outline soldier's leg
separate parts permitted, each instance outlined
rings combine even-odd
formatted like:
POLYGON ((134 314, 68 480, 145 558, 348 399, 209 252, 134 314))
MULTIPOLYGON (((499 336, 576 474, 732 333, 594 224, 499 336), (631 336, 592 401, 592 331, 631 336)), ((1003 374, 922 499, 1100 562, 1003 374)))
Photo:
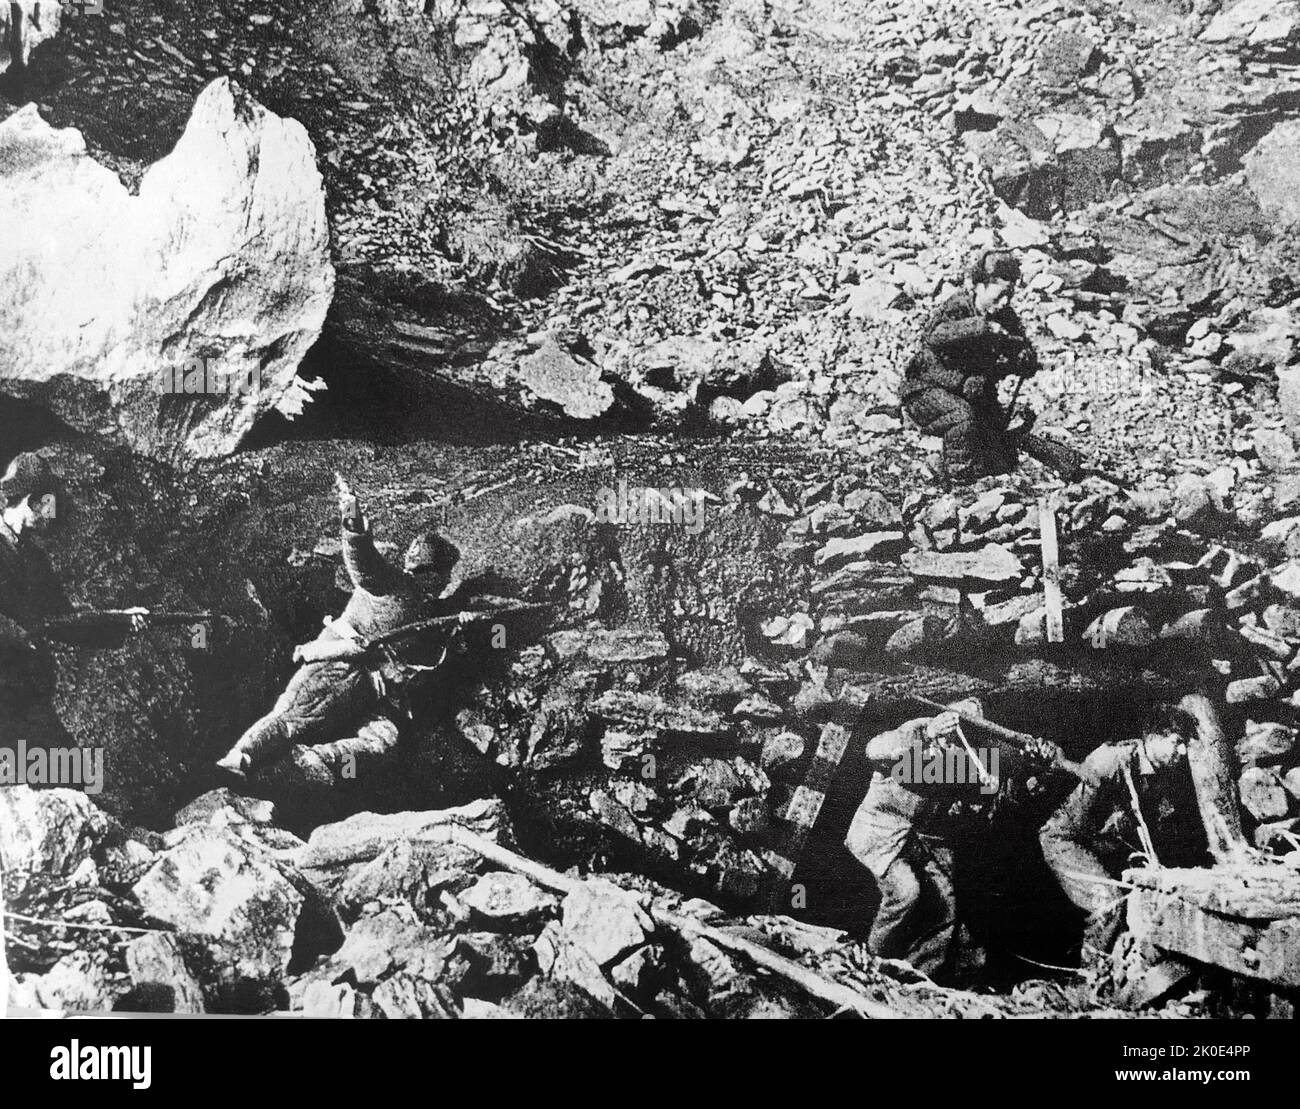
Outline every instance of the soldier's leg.
POLYGON ((979 425, 974 408, 963 398, 946 390, 934 388, 926 390, 910 399, 906 409, 924 433, 941 437, 944 443, 944 465, 950 476, 960 481, 975 476, 980 454, 979 425))
POLYGON ((357 729, 356 734, 314 747, 313 751, 332 775, 336 783, 368 778, 369 773, 388 759, 399 742, 398 726, 386 716, 375 716, 357 729))
POLYGON ((956 900, 953 878, 953 852, 944 842, 928 838, 918 841, 917 870, 922 880, 922 907, 927 916, 912 941, 911 948, 905 957, 919 971, 932 977, 947 969, 953 947, 957 924, 956 900))
POLYGON ((270 711, 248 728, 232 748, 230 756, 246 756, 246 769, 252 770, 285 755, 293 745, 325 742, 347 732, 374 704, 375 694, 368 674, 345 662, 305 663, 294 675, 270 711))
POLYGON ((921 882, 908 859, 900 857, 875 878, 882 897, 867 939, 868 951, 881 958, 906 958, 912 947, 913 934, 912 921, 921 897, 921 882))
POLYGON ((1123 901, 1122 890, 1114 882, 1097 854, 1072 839, 1052 834, 1050 826, 1039 835, 1044 857, 1061 888, 1071 902, 1087 914, 1083 938, 1083 958, 1085 963, 1091 961, 1092 953, 1105 953, 1112 946, 1121 926, 1123 901))

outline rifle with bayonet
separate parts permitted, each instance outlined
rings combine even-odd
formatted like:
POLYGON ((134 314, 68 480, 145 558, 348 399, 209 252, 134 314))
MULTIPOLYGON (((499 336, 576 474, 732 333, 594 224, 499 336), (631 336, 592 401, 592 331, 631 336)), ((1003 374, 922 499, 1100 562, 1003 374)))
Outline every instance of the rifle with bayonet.
POLYGON ((73 645, 109 642, 123 638, 129 633, 150 628, 183 626, 187 628, 212 622, 212 613, 207 611, 180 611, 158 612, 141 607, 123 609, 84 610, 48 617, 37 622, 29 631, 35 637, 55 640, 73 645))
POLYGON ((938 702, 916 694, 911 694, 914 700, 941 713, 951 713, 964 723, 977 727, 994 736, 1022 749, 1043 752, 1050 755, 1053 764, 1066 771, 1086 784, 1094 786, 1098 784, 1096 777, 1081 764, 1068 758, 1057 744, 1026 733, 1020 732, 1001 726, 982 717, 951 708, 938 702))

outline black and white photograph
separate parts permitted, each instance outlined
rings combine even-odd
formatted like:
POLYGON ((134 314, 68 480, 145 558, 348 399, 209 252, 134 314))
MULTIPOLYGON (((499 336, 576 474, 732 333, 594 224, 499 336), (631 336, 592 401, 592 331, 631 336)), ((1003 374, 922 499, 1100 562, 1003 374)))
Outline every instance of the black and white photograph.
POLYGON ((150 1057, 126 1049, 166 1018, 255 1018, 207 1025, 252 1047, 267 1029, 373 1019, 919 1021, 994 1029, 1139 1029, 1163 1047, 1100 1049, 1089 1063, 1106 1082, 1249 1083, 1249 1029, 1297 1017, 1300 971, 1300 0, 4 0, 0 19, 0 1008, 58 1038, 38 1074, 148 1088, 150 1057))

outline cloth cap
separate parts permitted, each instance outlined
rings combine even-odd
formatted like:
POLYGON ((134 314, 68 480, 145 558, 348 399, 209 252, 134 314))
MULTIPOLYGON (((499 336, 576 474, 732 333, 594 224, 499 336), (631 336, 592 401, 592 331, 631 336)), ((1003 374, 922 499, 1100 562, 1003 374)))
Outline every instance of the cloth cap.
POLYGON ((424 532, 414 538, 406 551, 404 565, 407 572, 414 573, 433 571, 450 571, 459 560, 460 554, 455 545, 436 533, 424 532))
POLYGON ((1020 266, 1014 255, 1004 250, 987 250, 978 255, 970 270, 970 279, 974 284, 993 280, 1018 281, 1021 274, 1020 266))
POLYGON ((37 499, 46 494, 57 494, 58 490, 54 474, 44 458, 34 453, 26 452, 15 456, 0 478, 0 490, 7 504, 16 503, 26 497, 37 499))

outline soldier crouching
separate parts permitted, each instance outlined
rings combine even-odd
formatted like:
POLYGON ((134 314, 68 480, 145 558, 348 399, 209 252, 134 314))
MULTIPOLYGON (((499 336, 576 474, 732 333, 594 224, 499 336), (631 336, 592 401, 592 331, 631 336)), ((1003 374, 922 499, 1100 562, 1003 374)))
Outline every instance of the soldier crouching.
POLYGON ((1004 251, 987 251, 980 255, 968 273, 964 289, 948 298, 927 321, 920 349, 907 364, 899 396, 903 407, 924 433, 941 437, 944 444, 944 469, 952 480, 966 482, 988 473, 1003 472, 1015 465, 1015 435, 1007 430, 1008 415, 998 402, 997 383, 1006 376, 1030 377, 1039 366, 1022 324, 1009 302, 1020 271, 1014 256, 1004 251))

